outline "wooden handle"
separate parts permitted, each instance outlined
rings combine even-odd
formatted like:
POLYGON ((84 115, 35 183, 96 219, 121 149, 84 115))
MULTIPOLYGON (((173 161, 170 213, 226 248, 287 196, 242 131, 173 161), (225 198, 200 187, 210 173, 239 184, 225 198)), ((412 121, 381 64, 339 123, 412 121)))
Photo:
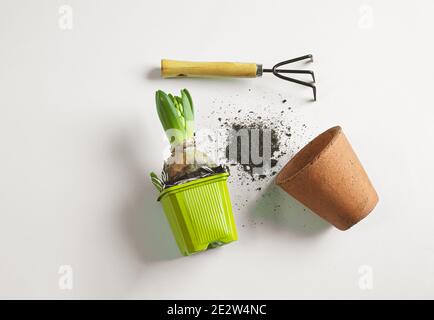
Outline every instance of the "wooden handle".
POLYGON ((192 62, 161 59, 161 76, 165 78, 174 77, 180 77, 184 76, 189 77, 205 77, 209 76, 232 77, 257 77, 257 63, 223 62, 192 62))

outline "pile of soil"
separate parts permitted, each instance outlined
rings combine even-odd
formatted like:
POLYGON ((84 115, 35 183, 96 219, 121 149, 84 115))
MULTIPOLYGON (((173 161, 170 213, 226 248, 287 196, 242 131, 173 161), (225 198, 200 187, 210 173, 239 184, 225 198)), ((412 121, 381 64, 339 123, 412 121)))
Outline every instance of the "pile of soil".
MULTIPOLYGON (((250 145, 252 142, 252 131, 257 130, 259 131, 259 157, 263 157, 264 140, 264 136, 263 134, 264 130, 270 130, 271 134, 271 168, 275 167, 277 163, 276 157, 280 154, 280 141, 278 133, 273 129, 269 128, 268 125, 262 122, 260 115, 256 121, 249 123, 232 123, 232 133, 235 134, 241 130, 246 130, 248 133, 250 145)), ((241 163, 242 155, 242 149, 241 147, 242 141, 241 137, 234 137, 230 136, 228 144, 225 151, 226 159, 230 162, 233 167, 239 164, 244 171, 249 174, 252 180, 266 178, 265 174, 254 175, 254 168, 259 168, 264 164, 255 164, 252 159, 251 154, 249 154, 249 163, 241 163), (237 151, 237 156, 235 160, 230 158, 229 150, 235 147, 237 151), (236 147, 232 145, 236 143, 236 147)), ((275 175, 277 171, 271 171, 271 176, 275 175)))
MULTIPOLYGON (((222 129, 225 129, 229 131, 227 143, 224 151, 227 159, 230 166, 235 166, 239 168, 235 173, 241 181, 247 180, 246 183, 263 180, 275 176, 278 171, 276 167, 280 158, 285 155, 289 147, 289 140, 291 137, 291 127, 284 123, 285 111, 281 110, 279 119, 258 114, 254 111, 250 111, 246 114, 242 116, 232 116, 230 115, 226 118, 219 117, 218 120, 222 129), (254 130, 259 130, 259 156, 262 156, 263 144, 264 142, 262 133, 266 130, 270 130, 271 136, 271 171, 267 174, 254 174, 254 168, 262 166, 254 163, 250 154, 248 163, 241 163, 241 138, 235 139, 231 135, 241 130, 247 130, 249 137, 249 141, 251 141, 251 132, 254 130), (237 159, 229 159, 229 150, 234 147, 233 143, 237 143, 237 159)), ((285 109, 290 112, 291 108, 285 109)), ((256 189, 260 190, 261 186, 256 189)), ((241 113, 240 109, 237 113, 241 113)))

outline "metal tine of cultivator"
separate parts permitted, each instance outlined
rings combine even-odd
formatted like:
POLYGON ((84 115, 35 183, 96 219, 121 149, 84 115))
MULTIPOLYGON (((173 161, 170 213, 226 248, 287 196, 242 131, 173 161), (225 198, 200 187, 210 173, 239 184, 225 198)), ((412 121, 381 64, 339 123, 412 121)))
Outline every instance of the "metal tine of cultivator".
POLYGON ((305 86, 312 88, 314 100, 316 101, 316 95, 315 76, 313 71, 309 70, 287 69, 280 69, 280 67, 293 63, 304 60, 310 60, 310 62, 313 62, 313 56, 310 54, 299 57, 283 61, 276 64, 270 69, 263 69, 262 72, 273 73, 277 77, 281 79, 285 80, 305 86), (303 81, 282 74, 310 74, 312 77, 312 82, 303 81))

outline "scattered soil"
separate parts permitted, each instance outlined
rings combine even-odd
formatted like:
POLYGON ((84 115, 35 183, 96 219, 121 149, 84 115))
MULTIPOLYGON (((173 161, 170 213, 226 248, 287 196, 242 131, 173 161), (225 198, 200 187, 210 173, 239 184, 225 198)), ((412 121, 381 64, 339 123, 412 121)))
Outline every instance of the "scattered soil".
MULTIPOLYGON (((267 124, 262 121, 261 117, 258 117, 255 121, 251 122, 237 123, 232 123, 232 129, 235 134, 241 130, 246 130, 248 133, 250 146, 252 142, 252 130, 259 130, 259 157, 263 157, 264 141, 264 137, 263 132, 266 130, 270 130, 271 136, 271 156, 270 167, 273 168, 276 166, 278 159, 275 158, 280 154, 280 139, 276 130, 269 128, 267 124)), ((230 136, 228 144, 225 151, 226 159, 230 162, 236 162, 231 165, 235 165, 239 164, 244 171, 249 174, 251 180, 267 178, 265 174, 254 175, 254 168, 261 168, 264 163, 256 164, 252 159, 251 154, 249 154, 249 163, 242 163, 242 141, 241 137, 230 136), (236 144, 237 155, 237 159, 231 159, 229 153, 230 148, 236 147, 233 145, 236 144)), ((276 171, 272 171, 271 176, 275 175, 276 171)))
POLYGON ((244 219, 242 227, 254 227, 263 223, 256 220, 263 214, 257 212, 258 208, 266 207, 267 213, 280 213, 280 203, 275 203, 276 196, 271 181, 294 154, 305 144, 307 136, 306 126, 295 112, 293 107, 287 98, 280 94, 266 92, 262 95, 250 89, 244 99, 239 99, 237 93, 233 96, 228 96, 223 99, 215 98, 211 100, 212 110, 207 116, 210 127, 219 132, 218 142, 208 137, 209 146, 205 146, 210 150, 218 153, 219 163, 227 161, 226 165, 230 168, 230 175, 228 182, 232 190, 231 197, 234 211, 242 212, 247 208, 251 214, 244 219), (270 130, 271 136, 271 155, 270 170, 259 175, 254 169, 256 165, 249 156, 249 163, 241 163, 241 138, 235 140, 229 136, 245 128, 249 133, 249 141, 251 141, 251 131, 259 128, 259 155, 255 156, 260 158, 263 145, 261 138, 261 130, 270 130), (237 159, 229 159, 228 150, 233 143, 237 143, 237 159))
MULTIPOLYGON (((292 135, 290 125, 284 123, 285 114, 285 110, 292 110, 286 109, 280 112, 278 119, 262 114, 260 115, 253 111, 250 111, 242 117, 229 115, 225 118, 219 117, 220 128, 228 130, 228 139, 224 151, 230 166, 235 166, 241 169, 235 172, 242 184, 262 180, 275 176, 278 172, 276 166, 278 162, 285 154, 289 149, 289 141, 292 135), (270 163, 271 171, 263 174, 256 174, 254 169, 259 168, 264 164, 255 164, 250 153, 248 163, 241 163, 242 158, 241 137, 235 138, 234 134, 241 130, 247 130, 250 144, 252 141, 252 130, 259 130, 259 157, 263 157, 264 137, 264 132, 269 129, 271 136, 271 159, 270 163), (235 143, 237 144, 237 159, 230 159, 229 154, 230 148, 233 148, 235 143)), ((258 186, 254 189, 260 191, 262 187, 258 186)), ((237 113, 242 112, 239 109, 237 113)))

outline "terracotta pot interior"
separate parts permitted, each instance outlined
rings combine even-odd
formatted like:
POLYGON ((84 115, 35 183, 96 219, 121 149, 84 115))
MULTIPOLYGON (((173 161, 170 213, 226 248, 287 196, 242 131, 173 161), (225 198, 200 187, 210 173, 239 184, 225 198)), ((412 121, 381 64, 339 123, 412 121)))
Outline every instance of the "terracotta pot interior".
POLYGON ((337 126, 330 129, 322 133, 309 143, 296 154, 285 166, 280 172, 277 177, 277 183, 280 184, 286 182, 292 178, 306 167, 313 163, 316 159, 321 153, 332 141, 338 134, 341 130, 341 127, 337 126))

